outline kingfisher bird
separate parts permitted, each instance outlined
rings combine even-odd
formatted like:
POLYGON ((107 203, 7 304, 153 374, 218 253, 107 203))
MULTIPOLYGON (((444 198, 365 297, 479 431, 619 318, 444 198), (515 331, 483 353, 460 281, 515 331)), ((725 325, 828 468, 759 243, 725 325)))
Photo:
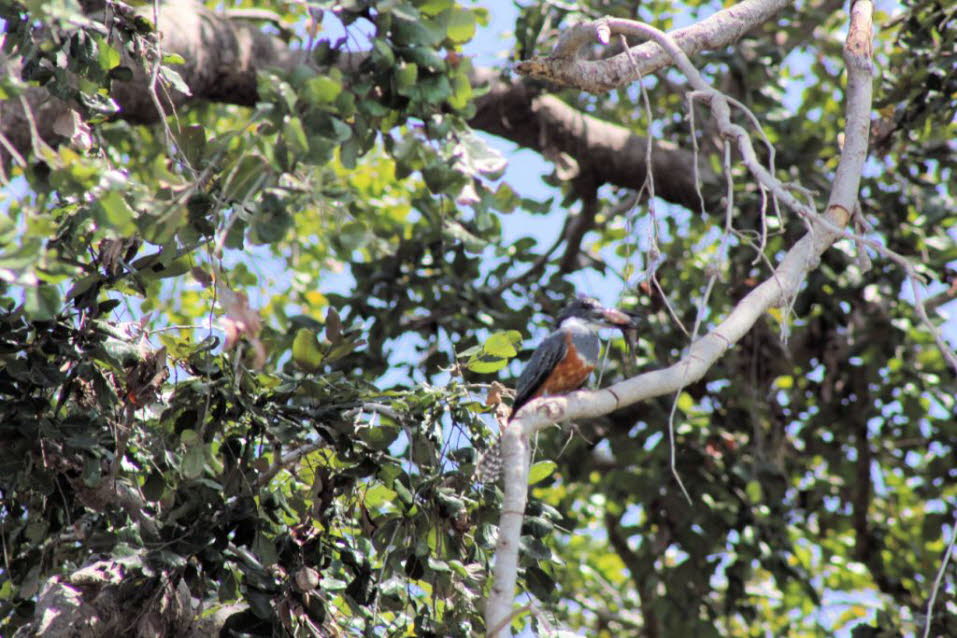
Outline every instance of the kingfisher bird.
MULTIPOLYGON (((567 394, 581 388, 598 362, 600 344, 597 329, 604 327, 615 327, 623 330, 634 326, 635 318, 617 309, 605 308, 596 299, 589 297, 579 297, 566 306, 556 320, 556 328, 536 348, 517 381, 515 398, 508 420, 509 424, 521 408, 536 397, 567 394)), ((501 451, 499 442, 480 459, 477 465, 476 474, 480 483, 496 479, 501 470, 501 451)))
POLYGON ((597 364, 600 350, 600 343, 596 329, 603 327, 625 328, 632 324, 633 318, 617 309, 605 308, 595 298, 579 297, 568 305, 558 317, 556 329, 548 335, 536 349, 519 377, 516 387, 516 394, 509 420, 527 403, 535 398, 569 393, 581 387, 597 364))

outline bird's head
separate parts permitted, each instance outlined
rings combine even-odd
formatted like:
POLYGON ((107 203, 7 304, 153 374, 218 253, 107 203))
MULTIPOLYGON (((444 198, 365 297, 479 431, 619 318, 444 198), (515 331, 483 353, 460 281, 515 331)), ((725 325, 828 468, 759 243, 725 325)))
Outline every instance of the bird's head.
POLYGON ((559 326, 569 319, 576 319, 598 327, 613 327, 623 329, 633 326, 635 322, 635 318, 623 312, 613 308, 606 308, 594 298, 582 296, 575 299, 562 311, 557 320, 559 326))

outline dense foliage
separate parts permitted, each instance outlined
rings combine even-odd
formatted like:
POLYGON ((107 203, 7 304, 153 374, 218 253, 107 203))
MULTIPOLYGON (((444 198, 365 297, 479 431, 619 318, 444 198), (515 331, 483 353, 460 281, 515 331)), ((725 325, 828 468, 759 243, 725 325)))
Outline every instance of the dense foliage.
MULTIPOLYGON (((685 328, 719 321, 805 229, 800 220, 770 213, 742 167, 733 165, 733 233, 725 235, 723 153, 703 120, 689 127, 681 75, 669 70, 644 80, 649 109, 634 85, 605 95, 556 94, 584 113, 689 150, 698 143, 707 180, 699 207, 634 195, 592 164, 537 147, 557 167, 548 180, 554 200, 537 201, 474 126, 478 100, 494 100, 463 48, 492 18, 484 7, 445 0, 256 3, 258 27, 280 51, 256 69, 251 91, 222 85, 194 51, 226 46, 214 38, 179 52, 157 33, 152 6, 1 0, 4 73, 0 81, 4 216, 0 217, 0 622, 2 633, 201 635, 212 627, 253 635, 469 635, 480 631, 502 492, 471 477, 477 456, 495 441, 500 381, 510 386, 540 325, 588 280, 607 298, 645 317, 637 351, 613 340, 603 366, 604 382, 673 361, 689 343, 685 328), (553 252, 545 241, 589 218, 553 252)), ((913 308, 913 294, 901 266, 843 241, 826 255, 792 305, 767 316, 698 385, 539 439, 522 550, 522 586, 530 606, 514 622, 543 634, 565 628, 591 635, 819 635, 857 626, 855 635, 895 636, 919 631, 954 521, 957 380, 913 308), (693 499, 687 503, 671 474, 668 426, 674 408, 676 469, 693 499)), ((957 292, 956 124, 955 17, 941 3, 913 1, 878 12, 875 61, 880 69, 872 146, 860 202, 873 239, 912 259, 927 280, 932 322, 957 292)), ((710 82, 754 110, 774 150, 776 171, 820 207, 833 177, 843 125, 841 37, 848 18, 840 2, 804 2, 730 47, 694 58, 710 82)), ((578 12, 551 0, 518 6, 511 45, 515 60, 543 54, 565 26, 582 17, 620 14, 672 29, 672 16, 705 16, 722 7, 709 3, 581 2, 578 12)), ((932 635, 957 635, 956 567, 949 565, 937 598, 932 635)), ((175 11, 202 11, 180 0, 175 11)))

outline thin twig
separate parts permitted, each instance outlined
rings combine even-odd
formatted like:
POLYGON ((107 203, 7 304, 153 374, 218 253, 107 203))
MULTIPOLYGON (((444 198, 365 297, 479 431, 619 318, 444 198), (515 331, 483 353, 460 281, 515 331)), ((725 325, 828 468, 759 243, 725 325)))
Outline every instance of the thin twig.
POLYGON ((24 115, 27 120, 30 131, 31 144, 33 152, 36 157, 42 157, 41 150, 41 145, 45 145, 38 131, 35 119, 29 104, 24 95, 20 95, 19 100, 24 112, 24 115))
POLYGON ((26 168, 27 164, 24 158, 15 147, 1 131, 0 133, 0 143, 8 152, 15 163, 22 168, 26 168))
POLYGON ((162 64, 162 50, 159 38, 159 0, 153 0, 153 20, 157 30, 153 42, 154 48, 153 52, 155 57, 150 73, 149 92, 152 101, 153 101, 165 135, 166 142, 169 148, 179 148, 174 143, 172 132, 168 124, 165 111, 159 99, 156 89, 160 68, 162 64))
POLYGON ((308 443, 284 455, 277 455, 276 461, 265 471, 257 478, 254 484, 254 488, 260 488, 269 483, 280 471, 289 467, 297 463, 304 457, 327 446, 326 442, 318 442, 316 443, 308 443))
POLYGON ((686 337, 691 335, 672 306, 655 273, 653 272, 651 276, 651 281, 663 302, 672 319, 686 337))
POLYGON ((693 506, 693 502, 676 468, 676 452, 675 437, 674 418, 677 408, 678 401, 684 385, 676 391, 669 416, 668 428, 669 438, 669 460, 671 472, 678 485, 689 504, 693 506))
POLYGON ((527 603, 521 607, 514 609, 508 616, 497 623, 494 627, 490 628, 487 635, 494 636, 500 631, 510 624, 512 620, 520 614, 524 613, 531 610, 531 603, 527 603))
POLYGON ((951 536, 941 564, 937 573, 927 605, 926 618, 923 635, 923 638, 929 638, 932 624, 933 610, 943 577, 953 552, 954 547, 957 542, 957 518, 952 524, 951 536))
POLYGON ((495 296, 507 290, 513 286, 534 274, 544 267, 550 258, 558 248, 564 241, 568 222, 566 217, 565 225, 552 245, 548 250, 537 258, 528 269, 502 282, 497 286, 489 291, 489 294, 495 296))

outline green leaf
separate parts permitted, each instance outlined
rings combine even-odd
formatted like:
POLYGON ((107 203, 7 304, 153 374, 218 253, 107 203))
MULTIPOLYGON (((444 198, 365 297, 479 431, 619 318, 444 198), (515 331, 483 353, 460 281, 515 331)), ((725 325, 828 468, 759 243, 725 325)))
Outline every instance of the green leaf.
POLYGON ((686 414, 691 413, 694 409, 694 401, 690 394, 686 392, 682 392, 679 396, 677 400, 677 408, 686 414))
POLYGON ((97 38, 98 52, 98 64, 103 71, 108 71, 119 65, 121 61, 121 56, 118 50, 103 38, 97 38))
POLYGON ((527 537, 521 537, 520 547, 523 554, 534 560, 545 561, 550 560, 552 556, 551 550, 540 540, 527 537))
POLYGON ((308 372, 313 372, 317 371, 323 362, 324 356, 318 345, 317 336, 315 332, 307 328, 300 328, 296 333, 293 341, 292 352, 293 360, 298 367, 308 372))
POLYGON ((543 538, 550 534, 554 531, 554 524, 547 518, 535 516, 526 516, 523 522, 522 529, 522 534, 527 534, 535 538, 543 538))
POLYGON ((444 29, 426 20, 420 20, 408 19, 393 12, 391 33, 393 41, 400 46, 412 46, 433 47, 438 45, 445 37, 444 29))
POLYGON ((475 253, 481 252, 488 242, 470 232, 461 224, 456 221, 447 221, 443 226, 444 233, 455 240, 462 243, 468 251, 475 253))
POLYGON ((412 95, 418 79, 418 66, 414 63, 402 62, 394 72, 395 84, 396 92, 401 95, 408 96, 412 95))
POLYGON ((166 483, 163 476, 160 472, 152 471, 148 476, 142 487, 143 495, 147 500, 155 502, 161 498, 166 487, 166 483))
POLYGON ((188 86, 178 71, 166 66, 160 66, 160 74, 165 81, 174 89, 190 97, 192 94, 188 86))
POLYGON ((344 590, 349 585, 346 581, 330 577, 321 578, 319 585, 320 590, 332 592, 344 590))
POLYGON ((473 95, 472 84, 468 77, 467 73, 459 72, 453 76, 452 83, 452 93, 447 100, 450 107, 457 110, 464 110, 469 104, 473 95))
POLYGON ((444 561, 430 557, 428 557, 426 562, 429 569, 435 572, 443 573, 447 573, 451 571, 449 565, 444 561))
POLYGON ((556 463, 550 460, 546 460, 535 463, 530 469, 529 474, 529 485, 534 485, 550 477, 557 467, 556 463))
POLYGON ((334 105, 340 116, 344 118, 350 118, 355 114, 356 108, 355 94, 347 91, 343 91, 335 98, 334 105))
POLYGON ((526 569, 525 579, 531 593, 535 595, 539 600, 548 601, 554 599, 558 594, 559 588, 551 577, 539 567, 532 565, 526 569))
POLYGON ((329 121, 332 129, 332 139, 337 142, 342 143, 352 137, 352 128, 346 123, 339 118, 331 117, 329 121))
POLYGON ((326 164, 333 158, 336 144, 327 138, 319 135, 309 135, 308 139, 309 147, 309 152, 307 156, 308 161, 319 166, 326 164))
POLYGON ((470 10, 457 7, 449 9, 441 14, 438 19, 443 21, 446 27, 446 37, 456 44, 462 44, 468 42, 474 37, 476 29, 475 16, 470 10))
POLYGON ((378 426, 359 430, 358 434, 360 439, 375 450, 384 451, 397 439, 400 432, 399 428, 390 426, 378 426))
POLYGON ((284 124, 283 133, 287 143, 292 151, 299 155, 305 155, 309 150, 309 144, 301 120, 297 117, 288 117, 284 124))
POLYGON ((361 346, 365 345, 365 340, 361 339, 352 339, 348 340, 345 340, 333 347, 327 355, 327 361, 331 362, 342 358, 354 351, 361 346))
POLYGON ((97 201, 96 209, 100 220, 103 226, 109 228, 117 235, 133 235, 137 230, 134 222, 134 212, 127 203, 123 195, 116 191, 107 191, 97 201))
POLYGON ((267 193, 263 198, 262 203, 252 221, 253 241, 264 244, 269 244, 277 242, 283 239, 293 224, 294 220, 284 203, 279 197, 272 193, 267 193))
POLYGON ((268 162, 261 155, 255 153, 244 155, 239 159, 234 168, 230 173, 223 190, 224 196, 228 199, 234 201, 242 201, 252 196, 265 185, 270 175, 268 162))
POLYGON ((195 124, 181 128, 178 138, 180 149, 186 157, 191 166, 195 168, 201 167, 206 153, 207 138, 205 128, 201 125, 195 124))
POLYGON ((506 366, 509 362, 505 359, 488 359, 480 358, 468 362, 467 368, 472 371, 481 374, 488 374, 497 372, 506 366))
POLYGON ((441 105, 452 93, 451 85, 447 77, 443 74, 430 77, 420 82, 419 87, 419 94, 424 101, 436 106, 441 105))
POLYGON ((307 81, 301 93, 306 102, 311 105, 330 104, 339 96, 342 91, 342 86, 341 82, 334 78, 327 75, 316 75, 307 81))
POLYGON ((516 356, 517 352, 515 346, 521 339, 521 335, 516 331, 500 331, 492 334, 485 342, 483 347, 485 352, 492 356, 500 358, 510 358, 516 356))
POLYGON ((401 480, 396 480, 393 484, 393 488, 396 492, 400 501, 407 507, 409 507, 415 502, 412 494, 401 480))
POLYGON ((33 320, 45 321, 53 320, 62 307, 62 302, 59 289, 55 286, 43 283, 27 287, 24 292, 24 313, 33 320))
POLYGON ((359 141, 356 137, 352 137, 341 144, 339 158, 344 168, 349 170, 353 170, 357 167, 360 149, 359 146, 359 141))
POLYGON ((181 470, 184 477, 191 480, 202 476, 205 466, 205 455, 204 446, 200 445, 196 445, 188 448, 182 462, 181 470))
POLYGON ((472 357, 476 357, 483 352, 483 347, 480 345, 476 345, 458 352, 458 357, 461 358, 472 357))
POLYGON ((391 46, 385 40, 376 39, 373 43, 373 49, 372 58, 377 68, 384 70, 391 69, 395 63, 395 54, 391 46))
POLYGON ((75 280, 74 283, 68 291, 66 298, 68 301, 74 299, 90 289, 95 284, 103 280, 102 274, 95 273, 75 280))
POLYGON ((774 379, 773 384, 774 387, 785 390, 793 388, 794 384, 794 380, 793 376, 789 375, 781 375, 774 379))
POLYGON ((376 484, 369 488, 365 493, 363 503, 367 508, 376 509, 389 504, 397 497, 396 492, 388 488, 381 484, 376 484))
POLYGON ((434 48, 416 46, 407 48, 402 50, 402 56, 409 61, 415 63, 420 67, 435 72, 444 70, 446 66, 445 60, 434 48))
POLYGON ((426 1, 416 3, 418 10, 422 13, 429 16, 434 16, 451 7, 454 6, 454 0, 424 0, 426 1))

